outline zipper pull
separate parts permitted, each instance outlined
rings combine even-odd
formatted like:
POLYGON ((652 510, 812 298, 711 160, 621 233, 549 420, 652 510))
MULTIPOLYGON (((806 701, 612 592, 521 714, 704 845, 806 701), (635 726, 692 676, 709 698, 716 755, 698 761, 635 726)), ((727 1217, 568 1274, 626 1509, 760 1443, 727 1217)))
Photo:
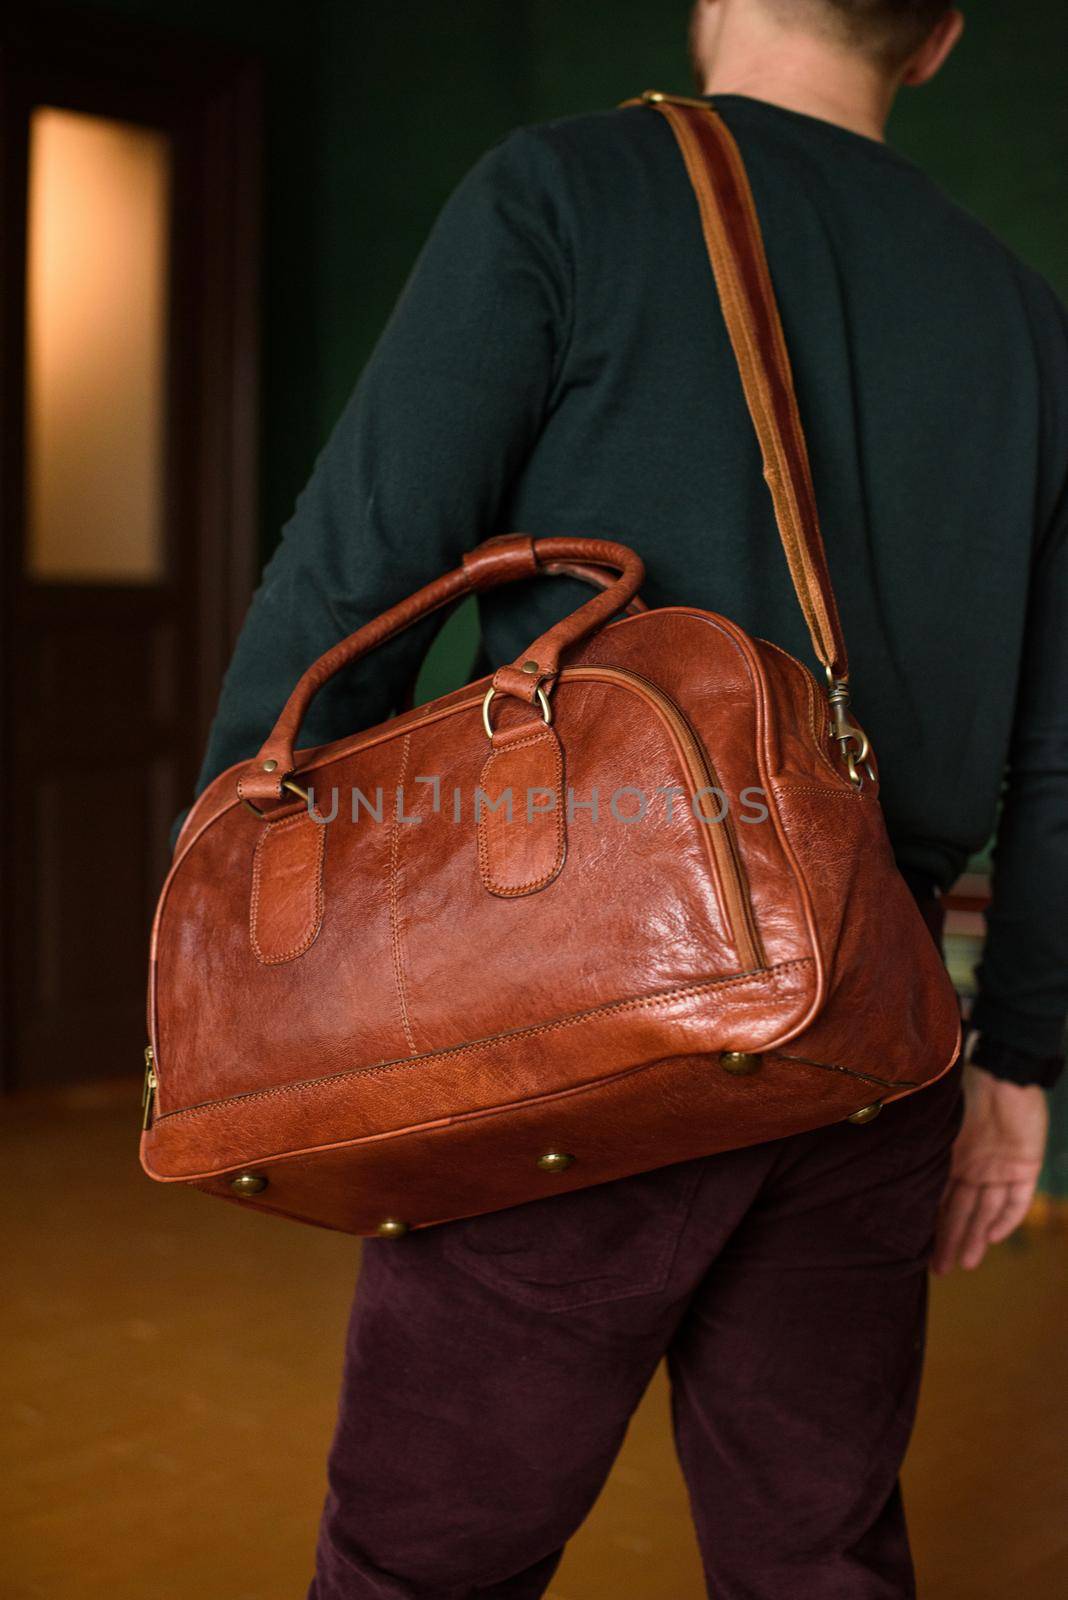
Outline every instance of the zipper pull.
POLYGON ((146 1130, 149 1126, 153 1109, 154 1097, 158 1084, 154 1063, 154 1053, 153 1048, 150 1044, 145 1047, 144 1053, 145 1071, 142 1098, 142 1131, 146 1130))

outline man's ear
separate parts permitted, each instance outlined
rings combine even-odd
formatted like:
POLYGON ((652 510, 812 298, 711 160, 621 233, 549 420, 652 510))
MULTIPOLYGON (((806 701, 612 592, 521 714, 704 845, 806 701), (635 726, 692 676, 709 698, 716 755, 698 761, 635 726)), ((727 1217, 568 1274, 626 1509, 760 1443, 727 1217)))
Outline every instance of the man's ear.
POLYGON ((947 12, 920 47, 905 65, 899 80, 902 85, 919 86, 931 80, 938 72, 958 42, 964 30, 964 16, 959 9, 954 8, 947 12))

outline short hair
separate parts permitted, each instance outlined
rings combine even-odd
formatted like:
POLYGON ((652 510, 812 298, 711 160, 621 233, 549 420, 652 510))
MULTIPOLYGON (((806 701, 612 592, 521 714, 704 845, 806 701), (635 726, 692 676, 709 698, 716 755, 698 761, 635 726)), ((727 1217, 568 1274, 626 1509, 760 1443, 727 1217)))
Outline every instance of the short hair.
POLYGON ((895 65, 902 63, 922 44, 934 27, 952 8, 952 0, 764 0, 782 20, 816 24, 829 33, 880 60, 895 65))

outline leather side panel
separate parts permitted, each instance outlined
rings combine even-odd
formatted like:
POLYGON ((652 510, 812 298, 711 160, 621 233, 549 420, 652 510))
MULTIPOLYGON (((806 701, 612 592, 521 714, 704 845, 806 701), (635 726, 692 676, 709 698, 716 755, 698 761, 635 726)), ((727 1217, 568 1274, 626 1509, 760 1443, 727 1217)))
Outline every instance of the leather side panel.
MULTIPOLYGON (((834 1073, 772 1061, 751 1078, 730 1077, 706 1057, 692 1055, 660 1060, 572 1093, 545 1095, 502 1111, 424 1125, 401 1137, 381 1137, 293 1155, 276 1162, 250 1159, 248 1165, 269 1177, 269 1187, 256 1199, 237 1203, 347 1232, 372 1234, 384 1217, 396 1217, 415 1227, 489 1211, 656 1167, 835 1122, 871 1101, 868 1087, 834 1073), (551 1148, 574 1155, 574 1164, 561 1174, 540 1171, 537 1157, 551 1148)), ((233 1200, 228 1180, 229 1171, 195 1177, 197 1188, 233 1200)), ((176 1176, 158 1168, 150 1148, 146 1161, 156 1177, 176 1176)))
POLYGON ((960 1047, 960 1015, 957 999, 939 952, 910 891, 897 870, 873 790, 840 792, 800 780, 779 784, 779 803, 804 873, 812 887, 820 945, 828 977, 826 1002, 817 1016, 783 1048, 790 1053, 894 1081, 928 1083, 951 1065, 960 1047))
MULTIPOLYGON (((304 1148, 319 1147, 346 1140, 406 1134, 411 1127, 481 1111, 511 1110, 525 1101, 579 1089, 665 1057, 726 1048, 754 1049, 774 1020, 792 1018, 811 997, 811 964, 802 962, 781 969, 696 983, 664 995, 614 1002, 584 1013, 431 1054, 342 1071, 303 1083, 276 1086, 157 1117, 142 1146, 149 1169, 157 1176, 188 1177, 304 1148)), ((718 1080, 728 1076, 708 1057, 704 1069, 718 1080)), ((758 1103, 764 1092, 757 1084, 751 1097, 758 1103)), ((496 1158, 487 1150, 484 1161, 491 1170, 496 1158)))

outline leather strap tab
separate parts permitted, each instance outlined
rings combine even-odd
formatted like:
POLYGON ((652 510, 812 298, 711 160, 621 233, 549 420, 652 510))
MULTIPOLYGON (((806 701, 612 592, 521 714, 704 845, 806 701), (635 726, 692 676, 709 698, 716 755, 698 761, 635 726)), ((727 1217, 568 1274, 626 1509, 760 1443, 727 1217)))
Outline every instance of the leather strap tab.
POLYGON ((537 575, 539 569, 533 536, 508 535, 488 540, 463 555, 462 564, 472 590, 478 591, 504 582, 537 575))
POLYGON ((251 947, 257 959, 264 964, 281 964, 302 955, 312 945, 321 927, 324 907, 323 872, 327 826, 314 820, 304 808, 298 814, 270 823, 262 829, 254 851, 249 925, 251 947))
POLYGON ((709 103, 682 97, 660 96, 651 91, 623 105, 649 105, 668 120, 680 148, 697 200, 704 239, 750 414, 758 437, 779 532, 797 597, 806 621, 817 658, 838 679, 848 679, 847 654, 822 538, 806 443, 796 398, 793 376, 751 189, 738 147, 726 125, 709 103))
POLYGON ((481 881, 490 894, 507 898, 526 896, 547 887, 562 869, 566 854, 566 829, 564 809, 563 754, 557 735, 550 725, 523 723, 498 730, 493 736, 492 749, 479 777, 478 856, 481 881))

